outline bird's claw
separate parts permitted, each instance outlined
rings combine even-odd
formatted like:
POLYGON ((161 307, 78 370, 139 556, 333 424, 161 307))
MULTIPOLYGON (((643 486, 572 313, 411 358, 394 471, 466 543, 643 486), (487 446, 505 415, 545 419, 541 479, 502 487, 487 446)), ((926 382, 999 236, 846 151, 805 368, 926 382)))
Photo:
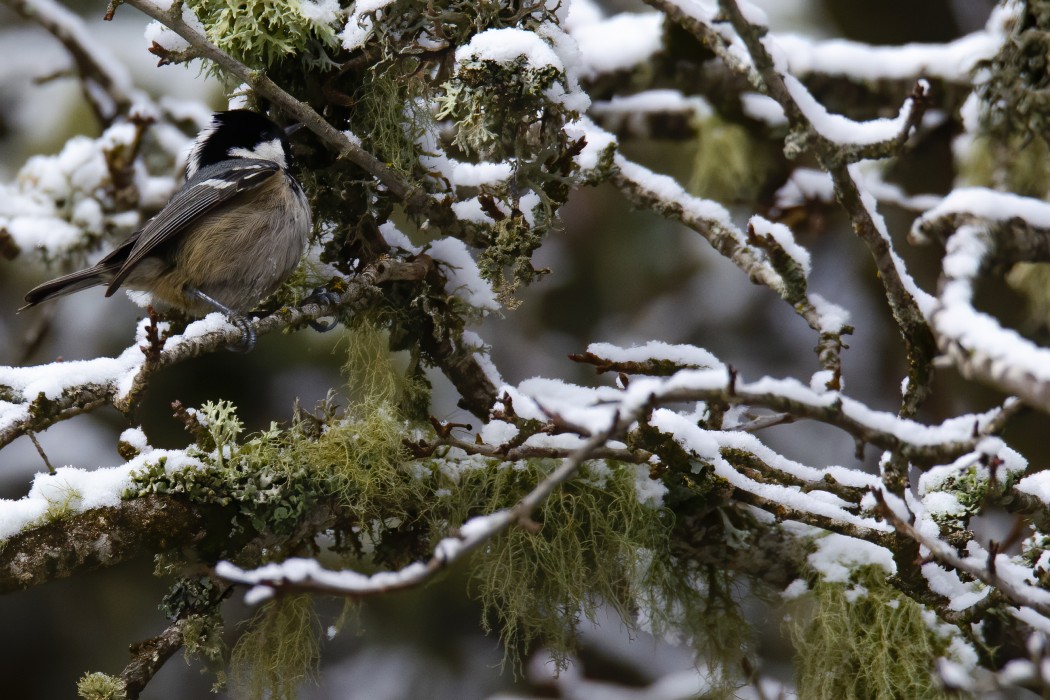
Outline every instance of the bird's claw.
POLYGON ((248 353, 254 348, 257 340, 257 335, 254 327, 249 319, 243 316, 237 315, 230 315, 227 319, 241 331, 241 337, 239 342, 235 345, 226 346, 229 351, 239 353, 248 353))

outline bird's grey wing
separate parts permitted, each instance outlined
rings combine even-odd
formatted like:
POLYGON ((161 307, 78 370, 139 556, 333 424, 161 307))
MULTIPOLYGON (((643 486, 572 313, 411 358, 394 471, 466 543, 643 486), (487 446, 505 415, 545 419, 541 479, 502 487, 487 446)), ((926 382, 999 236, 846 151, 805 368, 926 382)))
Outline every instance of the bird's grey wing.
POLYGON ((176 193, 163 210, 147 223, 137 236, 127 257, 108 286, 105 296, 111 296, 140 261, 163 244, 170 241, 201 216, 237 196, 261 186, 276 174, 281 168, 271 161, 248 159, 236 159, 202 169, 176 193))

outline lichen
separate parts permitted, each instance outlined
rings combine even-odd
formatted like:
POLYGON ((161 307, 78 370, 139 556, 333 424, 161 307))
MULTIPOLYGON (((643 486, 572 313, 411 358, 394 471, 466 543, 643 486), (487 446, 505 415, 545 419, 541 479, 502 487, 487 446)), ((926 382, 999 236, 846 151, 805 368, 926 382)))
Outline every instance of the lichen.
POLYGON ((797 652, 796 672, 800 697, 834 700, 888 700, 896 698, 946 698, 934 677, 935 660, 946 652, 947 643, 927 627, 921 605, 890 587, 885 580, 885 572, 876 567, 867 567, 856 572, 851 583, 836 583, 820 580, 813 585, 811 594, 800 599, 793 605, 788 627, 797 652))
POLYGON ((84 674, 77 683, 78 696, 84 700, 123 700, 127 697, 125 683, 119 678, 98 672, 84 674))
POLYGON ((248 631, 239 639, 232 652, 229 675, 229 686, 233 697, 248 700, 295 700, 298 696, 298 688, 304 682, 316 679, 319 662, 322 630, 310 596, 305 593, 282 597, 264 604, 251 621, 248 631))
POLYGON ((325 52, 337 45, 336 35, 333 27, 310 19, 300 11, 299 0, 243 0, 237 4, 222 0, 187 0, 186 4, 202 23, 209 40, 247 65, 254 68, 268 68, 282 59, 292 56, 300 56, 308 68, 332 64, 325 52))

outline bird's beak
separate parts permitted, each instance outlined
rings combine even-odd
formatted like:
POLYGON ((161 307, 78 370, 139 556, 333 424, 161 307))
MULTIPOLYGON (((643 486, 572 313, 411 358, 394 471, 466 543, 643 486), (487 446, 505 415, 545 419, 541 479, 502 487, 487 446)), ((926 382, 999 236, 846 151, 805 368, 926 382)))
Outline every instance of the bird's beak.
POLYGON ((296 122, 285 127, 284 130, 286 136, 289 137, 301 129, 305 125, 300 122, 296 122))

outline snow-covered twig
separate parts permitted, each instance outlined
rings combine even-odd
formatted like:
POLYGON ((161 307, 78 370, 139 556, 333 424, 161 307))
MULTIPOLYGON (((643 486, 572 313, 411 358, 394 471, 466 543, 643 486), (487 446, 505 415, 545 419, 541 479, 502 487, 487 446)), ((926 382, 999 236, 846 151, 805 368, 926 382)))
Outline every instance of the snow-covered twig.
POLYGON ((610 179, 635 206, 647 208, 663 216, 679 221, 704 237, 719 253, 728 258, 744 271, 752 281, 768 287, 791 305, 810 326, 821 335, 817 349, 823 368, 830 370, 836 379, 840 371, 840 356, 843 343, 842 336, 852 331, 847 322, 849 314, 839 307, 807 293, 804 278, 787 279, 769 260, 759 257, 742 232, 733 223, 727 210, 719 204, 690 195, 670 177, 657 174, 617 153, 614 161, 617 169, 610 179))
MULTIPOLYGON (((4 540, 0 553, 0 594, 10 593, 96 569, 115 565, 146 554, 152 554, 175 547, 188 546, 206 537, 209 529, 209 512, 183 499, 160 495, 153 495, 121 502, 117 505, 92 509, 22 530, 4 540)), ((5 508, 4 519, 11 517, 5 508)))
POLYGON ((887 504, 885 495, 876 489, 875 496, 879 503, 882 515, 897 531, 915 541, 927 549, 932 558, 956 570, 967 574, 1000 591, 1005 598, 1018 605, 1030 608, 1045 618, 1050 618, 1050 592, 1034 586, 1018 585, 1000 576, 996 571, 996 560, 1003 554, 988 553, 987 562, 979 564, 972 558, 962 558, 949 545, 942 541, 924 534, 907 522, 887 504))
POLYGON ((24 17, 39 24, 66 47, 76 64, 85 97, 103 127, 108 126, 116 116, 128 113, 134 101, 149 100, 144 94, 140 94, 133 87, 131 78, 125 66, 113 56, 107 48, 93 39, 83 21, 69 10, 53 0, 4 0, 2 1, 24 17))

